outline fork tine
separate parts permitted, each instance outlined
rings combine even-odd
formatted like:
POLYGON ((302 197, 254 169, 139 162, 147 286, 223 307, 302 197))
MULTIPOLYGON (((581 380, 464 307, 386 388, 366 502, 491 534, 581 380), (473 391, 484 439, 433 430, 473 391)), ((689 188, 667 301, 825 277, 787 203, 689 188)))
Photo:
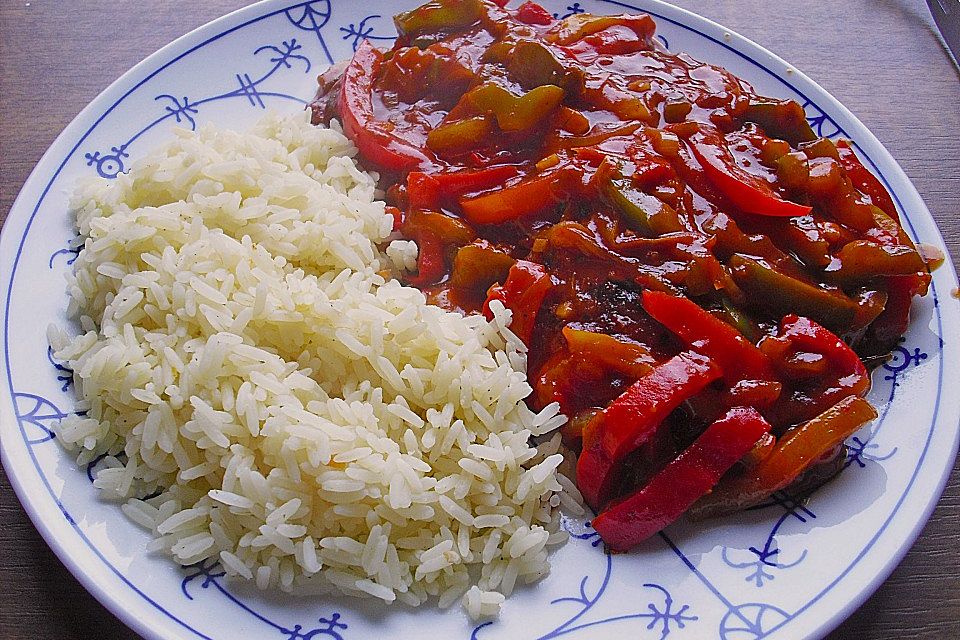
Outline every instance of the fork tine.
POLYGON ((954 61, 960 66, 960 22, 960 0, 926 0, 937 27, 948 51, 952 54, 954 61))
POLYGON ((960 9, 960 0, 935 0, 935 2, 928 2, 932 9, 939 9, 942 15, 948 15, 957 9, 960 9))

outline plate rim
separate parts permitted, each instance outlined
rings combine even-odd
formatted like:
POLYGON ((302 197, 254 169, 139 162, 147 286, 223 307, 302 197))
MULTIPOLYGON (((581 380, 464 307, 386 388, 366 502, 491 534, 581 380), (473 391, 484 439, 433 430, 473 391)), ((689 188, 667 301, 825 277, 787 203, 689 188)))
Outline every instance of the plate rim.
MULTIPOLYGON (((92 595, 130 628, 148 638, 177 638, 173 631, 184 626, 199 637, 208 637, 175 616, 124 577, 87 539, 90 550, 79 555, 66 544, 65 535, 85 538, 71 520, 49 521, 61 503, 47 483, 53 504, 37 505, 34 493, 26 487, 20 474, 12 472, 21 465, 13 459, 8 440, 15 440, 31 455, 25 442, 9 437, 18 431, 6 423, 18 423, 8 408, 13 399, 5 385, 0 393, 4 403, 1 428, 9 434, 0 441, 0 458, 16 495, 39 533, 65 566, 92 595), (150 617, 137 616, 138 610, 124 606, 131 600, 143 606, 143 600, 152 605, 150 617), (84 568, 95 558, 107 566, 112 576, 101 568, 95 573, 84 568), (166 615, 161 629, 149 622, 160 612, 166 615), (107 582, 124 582, 129 589, 120 594, 107 582)), ((26 219, 27 232, 51 187, 71 157, 104 118, 149 79, 196 50, 250 24, 297 7, 308 5, 311 1, 262 0, 202 24, 143 58, 99 93, 70 122, 46 150, 22 186, 10 210, 11 215, 26 207, 28 192, 39 192, 38 202, 26 219), (58 167, 46 186, 38 190, 48 172, 39 170, 49 164, 58 167), (56 159, 61 147, 69 151, 58 165, 56 159), (112 94, 118 94, 112 105, 102 110, 112 94)), ((761 45, 706 17, 660 0, 632 0, 647 7, 657 16, 713 41, 760 68, 802 96, 814 92, 818 107, 825 106, 849 120, 857 135, 869 148, 863 150, 879 174, 878 161, 893 172, 880 177, 889 184, 888 177, 902 186, 901 193, 919 205, 914 215, 926 222, 942 247, 946 247, 940 229, 913 183, 890 152, 860 120, 835 97, 801 71, 761 45), (700 30, 696 25, 723 32, 723 42, 700 30), (779 64, 791 76, 790 81, 768 67, 779 64)), ((867 580, 828 618, 808 627, 816 637, 822 637, 860 606, 893 571, 913 545, 936 506, 956 462, 945 464, 928 495, 920 496, 919 517, 914 520, 906 536, 899 535, 897 548, 867 580)), ((918 499, 913 484, 922 474, 921 467, 938 427, 952 427, 952 456, 948 450, 947 461, 955 460, 960 437, 960 400, 939 405, 934 412, 925 446, 912 476, 892 512, 868 544, 839 576, 788 620, 787 624, 808 613, 826 593, 840 585, 876 544, 908 498, 918 499)), ((0 254, 16 255, 9 268, 0 263, 0 282, 12 284, 25 235, 17 240, 9 229, 9 215, 0 236, 0 254), (14 252, 5 251, 10 244, 18 249, 14 252)), ((947 252, 947 259, 938 271, 947 270, 945 279, 957 285, 957 274, 947 252)), ((634 11, 645 10, 621 0, 596 0, 602 3, 634 11)), ((6 345, 10 302, 9 294, 3 305, 4 341, 6 345)), ((946 356, 943 350, 939 359, 941 388, 944 381, 946 356)), ((943 344, 943 316, 939 308, 936 315, 943 344)), ((10 375, 6 351, 0 370, 10 375)), ((903 209, 897 192, 890 190, 903 209)))

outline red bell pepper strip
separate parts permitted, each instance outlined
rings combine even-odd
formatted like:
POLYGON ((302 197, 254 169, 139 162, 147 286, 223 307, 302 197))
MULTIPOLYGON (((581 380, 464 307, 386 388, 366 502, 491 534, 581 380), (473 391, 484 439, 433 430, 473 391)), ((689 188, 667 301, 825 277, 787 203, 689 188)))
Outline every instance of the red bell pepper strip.
POLYGON ((869 383, 868 372, 857 354, 838 337, 827 329, 807 318, 789 314, 782 320, 780 336, 787 339, 800 350, 823 354, 832 364, 842 381, 847 379, 850 394, 861 395, 868 390, 869 383))
POLYGON ((344 71, 338 109, 343 121, 344 132, 354 143, 365 160, 383 169, 399 172, 413 168, 428 160, 423 152, 393 135, 385 129, 382 122, 375 120, 372 99, 373 81, 383 60, 383 55, 367 40, 362 40, 351 61, 344 71))
POLYGON ((768 183, 750 174, 739 166, 721 139, 708 139, 700 132, 688 138, 688 145, 693 155, 702 166, 707 177, 714 186, 739 208, 746 212, 761 215, 784 217, 794 217, 807 215, 812 211, 812 207, 795 203, 781 198, 768 183))
POLYGON ((627 551, 674 521, 698 499, 710 491, 728 469, 749 452, 771 427, 755 409, 739 407, 730 410, 726 415, 709 426, 694 443, 658 473, 646 486, 608 508, 592 520, 592 525, 609 548, 618 551, 627 551))
POLYGON ((408 282, 418 287, 424 286, 436 283, 443 275, 445 267, 443 252, 444 245, 437 235, 428 231, 423 230, 418 233, 417 243, 418 247, 418 275, 407 277, 408 282))
POLYGON ((411 171, 407 176, 407 185, 408 209, 413 210, 421 210, 425 209, 434 210, 439 208, 441 193, 439 183, 435 176, 418 171, 411 171))
POLYGON ((385 213, 389 214, 393 219, 392 231, 398 231, 404 222, 404 214, 402 210, 396 207, 387 205, 385 208, 385 213))
POLYGON ((573 414, 577 408, 573 401, 578 384, 573 360, 570 354, 564 349, 559 349, 550 355, 541 365, 536 378, 531 377, 530 382, 534 389, 535 406, 543 407, 553 402, 558 402, 560 406, 560 412, 569 416, 573 414))
POLYGON ((726 480, 717 487, 713 493, 694 505, 693 510, 697 516, 706 516, 747 507, 756 504, 769 496, 773 492, 787 487, 802 473, 832 451, 864 424, 877 416, 876 410, 864 398, 849 396, 799 427, 782 436, 777 443, 775 449, 754 468, 737 477, 726 480))
POLYGON ((684 352, 661 364, 647 375, 641 378, 604 409, 588 427, 584 434, 584 446, 577 463, 577 485, 589 505, 597 510, 609 500, 618 480, 618 463, 631 452, 654 439, 658 428, 665 418, 685 400, 698 393, 711 382, 722 376, 719 368, 705 356, 691 352, 684 352))
POLYGON ((489 305, 492 300, 501 300, 505 307, 514 312, 510 328, 513 333, 529 346, 536 318, 545 297, 553 286, 553 280, 543 265, 519 259, 510 269, 506 281, 502 284, 491 287, 483 307, 484 315, 489 319, 493 318, 489 305))
POLYGON ((721 367, 725 381, 731 386, 742 380, 776 380, 776 375, 768 357, 730 325, 711 314, 689 299, 647 289, 643 294, 642 303, 644 308, 652 317, 678 336, 688 347, 708 357, 721 367))
POLYGON ((554 20, 553 16, 539 4, 529 1, 524 3, 517 8, 517 19, 525 24, 546 26, 552 24, 554 20))
POLYGON ((500 165, 477 170, 434 174, 444 194, 459 196, 469 193, 473 193, 500 185, 519 174, 518 167, 510 165, 500 165))
POLYGON ((469 198, 461 198, 459 202, 464 215, 472 224, 497 224, 520 218, 561 202, 570 191, 579 174, 572 166, 566 166, 556 170, 529 178, 493 191, 469 198))
POLYGON ((800 387, 783 395, 766 415, 776 425, 788 425, 812 418, 849 396, 863 396, 869 389, 870 381, 867 370, 856 353, 832 332, 808 318, 790 315, 783 318, 777 335, 766 338, 761 344, 761 349, 786 372, 785 382, 791 382, 786 378, 795 377, 798 373, 790 373, 791 368, 809 369, 818 381, 813 388, 800 387), (822 372, 817 373, 817 368, 823 368, 822 372))
POLYGON ((899 220, 897 210, 889 193, 876 176, 866 169, 859 159, 847 140, 839 139, 836 145, 840 162, 854 186, 859 191, 870 198, 871 203, 878 207, 895 221, 899 220))
POLYGON ((411 172, 407 178, 407 190, 411 209, 437 209, 444 200, 455 200, 465 194, 474 193, 497 186, 518 175, 517 167, 510 165, 501 165, 477 170, 433 173, 411 172))

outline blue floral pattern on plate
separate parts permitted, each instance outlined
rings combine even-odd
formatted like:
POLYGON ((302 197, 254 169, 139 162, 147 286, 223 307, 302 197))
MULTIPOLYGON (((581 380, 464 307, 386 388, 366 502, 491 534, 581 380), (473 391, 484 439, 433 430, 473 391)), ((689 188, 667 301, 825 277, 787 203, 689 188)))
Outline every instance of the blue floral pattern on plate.
POLYGON ((300 52, 304 49, 294 37, 277 45, 266 44, 254 49, 253 55, 265 54, 260 58, 267 58, 272 67, 254 79, 246 72, 237 72, 235 76, 238 87, 233 90, 194 100, 184 96, 180 99, 170 94, 159 94, 154 99, 162 104, 162 113, 122 143, 111 148, 109 153, 99 151, 87 152, 85 156, 88 165, 94 166, 101 177, 112 179, 126 170, 125 159, 129 157, 128 148, 146 133, 161 124, 172 120, 177 124, 184 125, 189 124, 191 131, 196 129, 195 115, 199 114, 199 109, 202 105, 217 101, 245 98, 251 107, 266 109, 267 100, 279 98, 305 104, 302 98, 274 91, 263 91, 260 87, 269 79, 279 72, 300 67, 303 73, 309 73, 312 68, 312 62, 300 52))

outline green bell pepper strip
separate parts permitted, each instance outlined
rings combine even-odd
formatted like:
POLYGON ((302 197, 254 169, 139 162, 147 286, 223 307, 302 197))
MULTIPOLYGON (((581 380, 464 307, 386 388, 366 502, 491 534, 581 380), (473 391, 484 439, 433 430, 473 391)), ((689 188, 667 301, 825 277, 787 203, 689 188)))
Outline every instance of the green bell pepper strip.
POLYGON ((570 45, 589 36, 603 31, 615 26, 622 26, 634 32, 641 40, 649 42, 655 32, 656 26, 652 18, 647 14, 633 15, 597 16, 586 14, 572 14, 561 21, 545 36, 548 41, 561 45, 570 45))
POLYGON ((742 380, 756 380, 775 381, 777 377, 772 365, 767 356, 730 325, 708 312, 687 298, 656 291, 648 290, 643 292, 642 303, 645 310, 655 319, 680 338, 687 347, 713 360, 722 369, 724 379, 730 387, 742 380))
POLYGON ((738 307, 728 298, 725 295, 722 299, 723 308, 731 322, 732 326, 751 343, 756 344, 763 335, 761 327, 743 310, 738 307))
POLYGON ((469 151, 476 148, 492 130, 492 123, 487 117, 481 116, 469 118, 442 123, 427 134, 426 141, 427 147, 438 154, 447 154, 452 155, 469 151))
POLYGON ((823 270, 832 262, 831 245, 820 225, 823 221, 812 215, 787 218, 763 217, 751 222, 750 228, 753 233, 760 233, 769 238, 776 238, 776 244, 781 250, 793 255, 805 266, 823 270))
POLYGON ((516 260, 507 253, 496 249, 489 245, 470 244, 460 248, 454 258, 451 273, 450 283, 451 287, 473 290, 485 290, 494 284, 505 280, 511 267, 515 264, 516 260))
POLYGON ((574 329, 566 325, 561 332, 567 343, 571 356, 597 363, 624 375, 637 379, 653 371, 655 360, 648 348, 640 344, 625 342, 606 334, 574 329))
POLYGON ((548 84, 538 86, 520 96, 515 95, 499 84, 487 83, 473 89, 464 96, 464 100, 481 113, 489 113, 494 116, 500 129, 505 132, 522 131, 529 129, 544 121, 561 103, 565 94, 564 90, 556 85, 548 84))
POLYGON ((873 205, 869 205, 869 210, 871 211, 874 222, 874 227, 865 231, 865 237, 872 239, 882 244, 887 244, 902 245, 916 248, 913 242, 903 229, 895 217, 890 216, 877 206, 873 205))
POLYGON ((500 300, 513 314, 510 330, 529 347, 536 318, 544 299, 554 285, 552 278, 543 265, 519 259, 510 269, 506 281, 501 285, 491 287, 483 307, 484 315, 489 319, 493 318, 490 303, 494 300, 500 300))
POLYGON ((836 145, 831 139, 823 137, 819 137, 814 140, 797 144, 798 150, 802 151, 809 159, 822 158, 830 158, 839 161, 839 153, 836 145))
POLYGON ((435 211, 419 209, 410 210, 405 216, 400 229, 405 236, 417 239, 425 232, 433 234, 439 242, 445 246, 452 245, 461 246, 471 242, 476 236, 475 232, 460 219, 435 211))
POLYGON ((530 90, 543 85, 554 85, 560 87, 569 94, 577 95, 582 88, 584 75, 582 69, 567 62, 566 66, 558 59, 557 55, 542 42, 530 40, 520 40, 511 49, 505 61, 510 78, 517 82, 524 90, 530 90))
POLYGON ((709 137, 701 133, 694 133, 687 141, 692 154, 702 166, 705 174, 712 184, 732 202, 745 212, 760 215, 788 217, 808 215, 813 207, 782 199, 769 184, 745 171, 736 162, 719 133, 709 137))
POLYGON ((609 548, 615 551, 627 551, 674 521, 696 501, 711 490, 731 467, 748 453, 771 427, 754 408, 736 407, 712 424, 682 453, 654 476, 647 485, 601 512, 591 523, 609 548))
POLYGON ((809 184, 810 173, 809 160, 803 152, 799 151, 792 151, 780 157, 775 164, 775 169, 779 183, 783 187, 791 191, 806 192, 809 184))
POLYGON ((817 137, 806 118, 806 113, 800 104, 792 100, 779 100, 768 98, 752 97, 746 109, 744 116, 745 121, 758 123, 768 136, 784 140, 795 146, 800 143, 814 141, 817 137))
POLYGON ((721 375, 720 369, 707 357, 691 352, 684 352, 661 364, 636 382, 602 411, 590 424, 584 434, 584 445, 577 464, 577 485, 589 505, 596 510, 605 505, 611 497, 619 480, 620 463, 627 455, 641 446, 653 441, 663 420, 685 400, 698 393, 721 375))
POLYGON ((754 468, 735 478, 726 479, 710 494, 693 506, 691 512, 700 517, 741 509, 757 504, 774 492, 787 487, 807 469, 833 450, 868 421, 876 418, 877 413, 867 400, 855 396, 849 396, 799 427, 783 435, 778 441, 773 451, 754 468))
POLYGON ((842 332, 848 330, 857 315, 857 303, 841 292, 828 290, 817 285, 803 281, 783 273, 763 261, 736 253, 727 261, 734 281, 756 305, 756 309, 774 317, 781 317, 786 314, 795 313, 811 317, 828 327, 842 332))
POLYGON ((485 13, 482 2, 478 0, 432 0, 414 9, 394 16, 394 22, 400 37, 410 40, 425 34, 448 33, 461 30, 479 21, 485 13))
POLYGON ((344 133, 353 141, 364 160, 380 168, 395 172, 407 171, 427 162, 427 158, 421 150, 399 139, 384 128, 384 123, 375 119, 372 100, 373 80, 377 75, 384 56, 367 40, 362 40, 344 72, 338 107, 343 123, 344 133))
POLYGON ((680 221, 679 216, 674 209, 656 197, 636 189, 625 179, 611 179, 602 186, 604 197, 621 212, 631 228, 649 237, 657 236, 686 230, 680 221))
POLYGON ((783 227, 782 234, 787 248, 798 256, 807 264, 819 268, 825 268, 830 262, 830 244, 825 238, 814 217, 809 216, 789 218, 783 227))
POLYGON ((927 265, 917 250, 910 246, 890 244, 880 244, 866 240, 855 240, 844 245, 836 255, 834 260, 824 271, 825 277, 845 287, 860 285, 883 276, 909 275, 927 270, 927 265))
POLYGON ((776 381, 743 379, 735 384, 721 394, 720 401, 725 407, 748 406, 761 409, 773 405, 780 397, 783 385, 776 381))

